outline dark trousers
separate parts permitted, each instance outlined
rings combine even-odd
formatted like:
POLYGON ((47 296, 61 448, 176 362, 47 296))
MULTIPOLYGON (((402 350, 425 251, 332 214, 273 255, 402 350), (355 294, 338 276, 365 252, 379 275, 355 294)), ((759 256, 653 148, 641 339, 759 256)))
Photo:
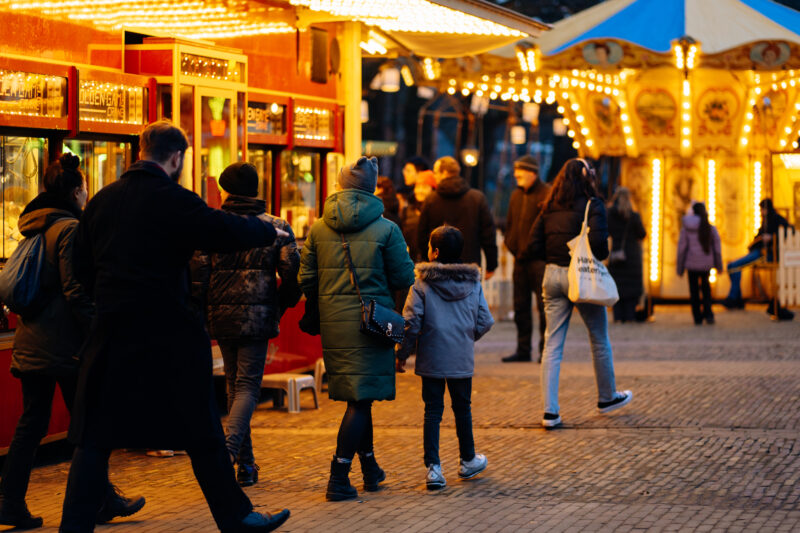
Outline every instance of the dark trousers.
MULTIPOLYGON (((20 378, 23 398, 23 412, 20 417, 6 457, 0 482, 0 495, 10 501, 24 501, 38 445, 47 432, 51 415, 51 410, 56 384, 60 387, 62 396, 67 409, 71 412, 75 395, 78 374, 69 374, 57 377, 34 373, 23 373, 20 378)), ((105 484, 109 483, 106 477, 105 484)))
POLYGON ((517 330, 517 353, 523 356, 527 356, 531 354, 533 325, 532 302, 532 293, 536 295, 536 302, 539 320, 539 339, 538 350, 541 355, 543 347, 546 323, 542 293, 542 283, 545 267, 545 263, 541 261, 520 262, 515 260, 513 273, 514 313, 517 330))
POLYGON ((619 300, 613 307, 613 315, 614 321, 629 322, 635 321, 636 315, 636 307, 639 297, 620 298, 619 300))
POLYGON ((260 396, 268 344, 266 340, 260 341, 220 341, 219 346, 223 357, 226 380, 228 417, 226 429, 226 444, 229 451, 239 464, 254 464, 254 457, 250 432, 250 422, 260 396))
POLYGON ((688 275, 691 307, 695 324, 701 324, 704 318, 713 318, 712 303, 709 279, 710 271, 695 271, 689 270, 688 275), (701 307, 700 292, 702 291, 702 310, 701 307))
POLYGON ((424 460, 426 467, 432 464, 440 464, 439 447, 440 425, 444 409, 444 393, 446 385, 449 392, 455 420, 457 437, 459 442, 460 458, 465 461, 472 460, 475 456, 474 440, 472 429, 471 406, 471 384, 472 378, 455 379, 451 378, 434 378, 422 377, 422 396, 425 406, 423 434, 424 448, 424 460))
MULTIPOLYGON (((94 530, 95 517, 103 502, 104 495, 102 481, 107 475, 109 458, 111 450, 98 447, 88 442, 77 447, 74 453, 68 479, 62 515, 60 533, 79 533, 90 532, 94 530)), ((190 458, 195 476, 205 497, 218 528, 223 531, 237 527, 243 518, 252 511, 252 505, 236 481, 235 474, 226 447, 221 444, 212 448, 187 448, 186 452, 190 458)))
POLYGON ((373 427, 371 411, 372 400, 364 400, 360 401, 349 401, 338 432, 336 455, 341 458, 352 460, 356 453, 368 453, 373 451, 373 427))

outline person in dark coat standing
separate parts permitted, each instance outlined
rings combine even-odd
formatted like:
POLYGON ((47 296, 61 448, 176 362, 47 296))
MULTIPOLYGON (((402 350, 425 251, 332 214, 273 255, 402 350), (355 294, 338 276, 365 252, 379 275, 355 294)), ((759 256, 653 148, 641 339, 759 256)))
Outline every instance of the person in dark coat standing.
POLYGON ((643 265, 641 241, 645 238, 646 232, 639 214, 634 210, 629 189, 625 187, 619 187, 614 194, 608 212, 608 230, 612 241, 608 267, 609 271, 617 286, 619 294, 619 300, 613 307, 613 316, 615 321, 628 322, 635 321, 635 315, 636 305, 643 292, 643 265))
POLYGON ((531 293, 535 294, 539 325, 538 362, 541 362, 546 325, 542 293, 542 283, 545 267, 544 261, 531 259, 525 255, 532 228, 541 210, 541 206, 549 194, 550 186, 539 179, 539 165, 537 160, 530 155, 525 155, 514 162, 514 176, 517 182, 517 188, 512 192, 508 209, 505 237, 505 245, 514 257, 513 283, 514 297, 514 317, 517 330, 517 348, 515 353, 503 358, 502 362, 531 362, 533 323, 531 293))
POLYGON ((112 448, 186 449, 194 471, 219 529, 225 532, 261 532, 274 530, 290 516, 286 509, 273 516, 258 514, 236 481, 214 397, 210 340, 199 317, 189 309, 189 260, 196 249, 227 252, 271 245, 277 237, 289 236, 266 221, 210 208, 197 195, 177 184, 188 143, 183 131, 164 121, 149 125, 140 135, 141 160, 133 164, 118 180, 102 189, 88 204, 80 224, 76 246, 78 277, 94 297, 97 313, 83 352, 70 436, 76 444, 65 495, 61 527, 63 533, 92 531, 102 495, 102 481, 112 448))
POLYGON ((393 344, 360 332, 362 306, 358 292, 365 300, 373 299, 383 307, 393 308, 392 291, 407 290, 414 282, 413 266, 399 227, 382 216, 384 205, 374 193, 377 177, 377 159, 361 157, 356 163, 344 166, 340 171, 337 181, 337 191, 325 200, 323 217, 313 224, 301 252, 300 285, 309 301, 318 301, 320 331, 330 399, 348 402, 337 436, 336 452, 332 460, 326 497, 330 502, 357 498, 358 492, 349 482, 349 474, 354 456, 358 453, 366 491, 377 491, 386 474, 378 465, 373 448, 372 405, 374 401, 395 399, 395 358, 393 344), (355 279, 351 274, 345 253, 345 242, 350 252, 355 279))
POLYGON ((677 275, 682 276, 687 269, 690 293, 690 301, 695 325, 701 325, 704 318, 708 324, 714 324, 715 320, 712 308, 711 290, 709 280, 710 270, 715 267, 718 273, 722 272, 721 246, 719 233, 715 227, 709 223, 708 214, 704 203, 698 202, 692 206, 692 213, 684 216, 678 244, 677 267, 677 275), (702 291, 702 310, 700 297, 702 291))
POLYGON ((485 195, 479 190, 470 188, 469 184, 460 176, 460 165, 453 157, 445 156, 435 162, 433 170, 437 183, 436 190, 426 200, 421 210, 419 221, 417 245, 421 257, 427 257, 427 246, 432 230, 446 224, 459 228, 464 238, 464 248, 459 262, 481 264, 481 248, 485 256, 485 279, 490 279, 498 265, 498 253, 494 220, 489 208, 485 195))
POLYGON ((207 321, 210 336, 217 340, 223 357, 227 388, 228 416, 226 430, 226 445, 238 467, 237 477, 241 486, 250 486, 257 482, 258 476, 250 434, 250 421, 259 399, 269 340, 278 336, 280 319, 284 312, 298 303, 301 294, 297 279, 300 258, 293 232, 287 221, 266 214, 265 202, 257 198, 259 178, 256 168, 248 163, 238 162, 230 165, 221 174, 219 180, 223 211, 244 215, 258 216, 289 235, 285 238, 279 238, 270 246, 231 253, 195 254, 202 266, 194 270, 199 276, 201 302, 206 299, 207 321), (282 281, 278 288, 277 273, 282 281))
MULTIPOLYGON (((24 408, 5 458, 0 485, 0 524, 25 529, 42 527, 43 519, 30 514, 24 501, 38 445, 47 432, 55 389, 57 384, 68 411, 72 410, 78 376, 78 353, 87 333, 94 314, 94 305, 74 274, 74 244, 80 215, 87 199, 86 177, 79 167, 81 158, 67 152, 45 170, 43 182, 45 191, 41 193, 25 207, 19 220, 19 230, 27 239, 43 233, 46 245, 46 281, 41 290, 47 295, 47 302, 44 308, 33 316, 19 316, 13 344, 11 373, 21 381, 24 408)), ((128 516, 139 511, 145 504, 144 497, 124 498, 105 476, 106 496, 96 521, 103 524, 118 516, 128 516)))

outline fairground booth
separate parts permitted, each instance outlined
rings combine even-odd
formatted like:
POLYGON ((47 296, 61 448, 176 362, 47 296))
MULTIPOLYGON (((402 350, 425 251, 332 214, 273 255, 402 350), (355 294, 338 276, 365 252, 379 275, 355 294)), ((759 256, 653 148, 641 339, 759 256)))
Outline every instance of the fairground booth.
MULTIPOLYGON (((137 135, 147 123, 164 118, 182 126, 190 139, 180 183, 214 206, 221 204, 216 180, 227 164, 245 159, 257 167, 261 180, 259 192, 270 212, 289 221, 301 245, 314 221, 320 217, 325 197, 332 192, 339 167, 361 155, 361 51, 371 50, 377 40, 432 47, 438 43, 489 42, 502 36, 511 41, 529 35, 510 12, 478 0, 343 1, 312 0, 107 0, 22 3, 0 0, 4 32, 0 38, 0 163, 3 235, 0 263, 6 261, 22 238, 16 225, 23 207, 39 193, 45 168, 65 150, 79 155, 89 180, 89 196, 114 180, 138 157, 137 135)), ((303 302, 283 317, 280 336, 272 341, 265 373, 309 370, 321 356, 320 338, 303 334, 296 325, 305 308, 303 302)), ((9 443, 21 408, 19 382, 8 374, 16 317, 5 309, 0 320, 0 454, 9 443)), ((69 419, 57 393, 48 439, 62 437, 69 419)), ((142 316, 142 327, 147 328, 148 317, 142 316)))
MULTIPOLYGON (((537 115, 539 103, 557 105, 562 118, 553 127, 570 137, 574 148, 584 157, 614 156, 620 158, 620 184, 629 187, 648 231, 644 277, 648 294, 663 298, 688 298, 688 285, 676 275, 677 244, 683 215, 687 213, 693 200, 706 202, 710 219, 720 230, 724 263, 745 254, 762 221, 758 204, 762 198, 772 198, 779 213, 796 225, 800 217, 800 155, 797 142, 800 127, 800 13, 767 0, 609 0, 561 21, 537 39, 523 39, 504 57, 482 55, 480 71, 475 72, 454 61, 444 62, 436 80, 439 90, 494 102, 523 102, 523 115, 537 115)), ((774 271, 764 267, 765 275, 743 276, 745 295, 764 297, 774 291, 774 271)), ((712 276, 714 297, 725 297, 729 286, 727 276, 712 276)), ((796 268, 787 282, 797 294, 796 268)))

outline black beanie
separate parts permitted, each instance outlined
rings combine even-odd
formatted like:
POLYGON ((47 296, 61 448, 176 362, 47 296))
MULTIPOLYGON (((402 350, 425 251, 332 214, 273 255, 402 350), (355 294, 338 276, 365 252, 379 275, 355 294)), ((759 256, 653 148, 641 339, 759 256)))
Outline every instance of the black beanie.
POLYGON ((258 194, 258 187, 259 177, 256 169, 252 164, 244 162, 237 162, 228 166, 222 173, 219 179, 219 183, 223 190, 230 194, 249 197, 256 197, 258 194))
POLYGON ((536 173, 538 176, 539 172, 539 164, 537 160, 532 156, 528 154, 521 157, 514 161, 514 168, 520 168, 520 169, 536 173))

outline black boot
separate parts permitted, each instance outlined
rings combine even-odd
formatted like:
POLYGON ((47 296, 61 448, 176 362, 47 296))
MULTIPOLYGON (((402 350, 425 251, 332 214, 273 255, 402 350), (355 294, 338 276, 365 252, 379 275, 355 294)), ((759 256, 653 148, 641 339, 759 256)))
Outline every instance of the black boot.
POLYGON ((28 509, 24 500, 14 501, 6 499, 0 495, 0 525, 4 525, 13 526, 20 530, 38 528, 42 527, 44 520, 40 517, 36 517, 32 516, 28 509))
POLYGON ((349 479, 349 474, 351 466, 351 462, 340 462, 334 454, 331 464, 331 472, 325 498, 329 501, 340 501, 357 498, 358 494, 356 488, 351 485, 349 479))
POLYGON ((96 524, 103 524, 108 522, 117 517, 126 517, 134 514, 141 510, 145 504, 145 498, 141 496, 136 496, 132 498, 125 497, 115 486, 111 485, 108 497, 101 508, 96 518, 96 524))
POLYGON ((380 490, 379 483, 386 479, 386 474, 378 465, 373 452, 370 452, 366 454, 359 452, 359 457, 364 483, 364 491, 373 492, 380 490))
POLYGON ((502 358, 502 362, 531 362, 531 355, 529 351, 527 354, 516 352, 508 356, 502 358))

